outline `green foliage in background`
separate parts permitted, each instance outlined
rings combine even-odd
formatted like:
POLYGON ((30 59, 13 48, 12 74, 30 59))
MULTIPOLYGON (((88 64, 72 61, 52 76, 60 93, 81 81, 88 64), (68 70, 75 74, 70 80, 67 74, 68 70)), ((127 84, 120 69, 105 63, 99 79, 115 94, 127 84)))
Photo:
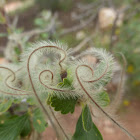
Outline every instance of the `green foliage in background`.
POLYGON ((128 83, 132 88, 134 94, 134 90, 138 92, 140 91, 140 22, 139 15, 138 13, 135 17, 128 21, 121 27, 120 32, 119 39, 115 46, 114 47, 114 51, 117 52, 121 52, 125 55, 127 62, 127 72, 129 76, 128 83))

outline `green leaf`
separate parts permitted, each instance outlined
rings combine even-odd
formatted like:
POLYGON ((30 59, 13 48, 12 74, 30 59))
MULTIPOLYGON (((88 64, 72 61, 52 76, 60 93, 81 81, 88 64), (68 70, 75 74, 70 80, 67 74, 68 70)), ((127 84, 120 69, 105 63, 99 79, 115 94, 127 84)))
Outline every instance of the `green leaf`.
POLYGON ((107 92, 103 91, 104 92, 97 93, 97 102, 101 107, 105 107, 110 104, 110 100, 109 96, 107 92))
POLYGON ((13 101, 14 100, 10 99, 8 100, 4 100, 0 105, 0 113, 6 112, 11 106, 13 101))
POLYGON ((82 115, 82 117, 83 127, 85 131, 90 131, 92 127, 92 123, 90 122, 92 122, 92 118, 90 112, 90 111, 87 105, 83 108, 82 115))
POLYGON ((50 102, 50 105, 55 108, 53 109, 56 111, 61 111, 61 114, 73 113, 74 111, 77 100, 78 99, 73 99, 72 97, 63 99, 61 99, 56 96, 52 96, 49 100, 48 102, 50 102))
POLYGON ((23 129, 22 130, 21 134, 19 134, 23 137, 24 137, 30 134, 31 132, 31 124, 29 119, 28 119, 25 124, 23 129))
POLYGON ((42 113, 39 109, 35 109, 33 113, 33 118, 32 116, 33 124, 33 125, 36 131, 40 133, 44 131, 48 125, 47 125, 46 121, 45 121, 42 113))
POLYGON ((14 117, 14 118, 7 121, 3 124, 0 124, 0 140, 16 140, 16 139, 20 134, 29 118, 29 117, 26 113, 25 115, 18 117, 14 117))
MULTIPOLYGON (((83 124, 83 120, 86 120, 85 119, 85 118, 83 119, 83 113, 85 116, 86 114, 84 113, 88 112, 90 116, 90 113, 87 111, 90 109, 86 109, 89 107, 85 107, 82 112, 77 123, 76 130, 72 138, 72 140, 103 140, 102 136, 100 132, 92 121, 92 120, 89 119, 87 124, 87 121, 83 124), (91 125, 91 127, 89 131, 85 131, 84 127, 83 129, 83 125, 85 125, 85 124, 87 125, 88 124, 91 123, 90 127, 91 125)), ((87 126, 86 127, 87 129, 87 126)))

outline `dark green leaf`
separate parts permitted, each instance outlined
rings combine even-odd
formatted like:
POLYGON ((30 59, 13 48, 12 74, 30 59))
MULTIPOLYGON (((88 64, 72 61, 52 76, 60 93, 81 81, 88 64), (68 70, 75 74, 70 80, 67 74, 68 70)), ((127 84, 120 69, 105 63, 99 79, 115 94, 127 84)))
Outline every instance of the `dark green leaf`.
POLYGON ((90 111, 87 105, 86 105, 83 110, 82 113, 82 117, 83 127, 85 131, 90 131, 92 127, 92 122, 91 124, 92 120, 91 116, 90 111))
POLYGON ((46 121, 45 121, 42 113, 39 109, 35 109, 37 110, 34 110, 32 119, 33 121, 33 125, 36 131, 40 133, 41 132, 42 132, 46 129, 47 125, 46 121))
MULTIPOLYGON (((91 120, 90 124, 91 122, 91 127, 90 131, 85 131, 85 129, 83 127, 83 121, 81 120, 83 120, 82 116, 83 112, 82 112, 77 123, 76 130, 72 138, 72 140, 103 140, 101 133, 99 131, 95 125, 91 120)), ((84 112, 85 114, 86 112, 86 110, 85 110, 87 107, 83 110, 84 112)), ((89 121, 88 122, 89 124, 89 121)))
POLYGON ((72 97, 63 99, 61 99, 56 96, 52 96, 49 101, 51 106, 54 107, 55 112, 56 111, 61 111, 62 114, 73 113, 75 108, 75 105, 77 101, 77 99, 73 99, 72 97))
POLYGON ((1 114, 2 112, 6 112, 11 106, 13 101, 12 99, 10 100, 11 99, 7 100, 4 100, 0 105, 0 110, 1 114))
POLYGON ((20 134, 24 127, 26 123, 27 120, 28 122, 28 117, 29 117, 26 113, 25 115, 18 117, 14 117, 14 118, 7 121, 3 124, 0 124, 0 140, 15 140, 20 134))

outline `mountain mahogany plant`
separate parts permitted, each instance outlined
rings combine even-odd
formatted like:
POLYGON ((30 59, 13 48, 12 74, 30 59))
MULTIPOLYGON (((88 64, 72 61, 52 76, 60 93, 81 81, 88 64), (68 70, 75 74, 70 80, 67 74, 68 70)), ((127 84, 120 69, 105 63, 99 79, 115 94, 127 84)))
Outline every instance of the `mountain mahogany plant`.
POLYGON ((35 130, 42 133, 49 124, 53 127, 59 140, 104 140, 100 132, 95 125, 92 120, 92 116, 97 117, 96 113, 94 109, 98 110, 101 114, 109 119, 117 126, 127 134, 132 140, 137 140, 134 136, 113 118, 111 114, 106 111, 110 106, 110 98, 105 90, 105 86, 109 83, 113 75, 114 67, 114 60, 111 54, 102 49, 97 49, 93 48, 92 50, 84 52, 76 57, 71 56, 72 51, 67 49, 66 45, 56 42, 56 43, 43 41, 38 43, 33 44, 29 49, 22 54, 20 63, 16 65, 14 64, 0 65, 0 98, 1 96, 0 112, 4 112, 9 109, 13 105, 18 103, 26 105, 26 109, 22 112, 19 113, 4 122, 0 124, 0 140, 15 140, 24 137, 35 140, 31 133, 35 130), (75 132, 72 136, 66 133, 66 132, 57 118, 55 111, 59 111, 62 114, 73 113, 77 104, 82 107, 82 111, 77 123, 75 132), (83 61, 79 59, 86 55, 92 55, 98 59, 96 65, 91 62, 83 61))

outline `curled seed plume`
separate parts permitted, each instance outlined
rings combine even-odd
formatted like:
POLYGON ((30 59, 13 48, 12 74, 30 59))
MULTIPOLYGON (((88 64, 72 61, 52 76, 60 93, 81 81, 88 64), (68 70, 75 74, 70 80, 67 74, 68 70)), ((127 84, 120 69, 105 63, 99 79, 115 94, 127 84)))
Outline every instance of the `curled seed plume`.
POLYGON ((88 83, 86 84, 91 83, 91 84, 94 83, 93 86, 95 89, 96 90, 97 90, 102 87, 103 88, 106 84, 107 83, 110 81, 113 74, 114 64, 115 62, 113 56, 103 49, 98 49, 94 48, 89 51, 86 51, 77 57, 78 59, 82 57, 83 56, 87 56, 85 55, 89 56, 90 55, 97 59, 99 63, 94 64, 96 63, 87 62, 92 64, 95 69, 94 72, 94 78, 90 77, 92 78, 88 80, 83 80, 83 82, 88 83))
MULTIPOLYGON (((123 131, 133 140, 137 140, 131 133, 122 126, 115 120, 106 112, 97 104, 88 92, 82 83, 79 76, 78 75, 78 70, 80 67, 84 67, 84 65, 81 65, 77 66, 77 67, 75 71, 76 77, 81 87, 86 94, 89 98, 98 108, 104 115, 108 118, 117 126, 123 131)), ((91 67, 87 65, 86 67, 88 67, 91 71, 91 67)))
MULTIPOLYGON (((59 50, 63 52, 64 53, 64 57, 61 58, 59 62, 59 65, 61 68, 62 71, 62 67, 61 63, 65 60, 66 56, 66 54, 64 50, 56 46, 43 46, 41 47, 40 47, 36 49, 33 51, 32 52, 29 56, 27 62, 27 70, 30 82, 35 96, 42 109, 50 121, 52 125, 52 126, 56 132, 56 133, 59 137, 59 133, 57 131, 56 127, 53 122, 48 112, 40 99, 37 93, 35 88, 31 77, 30 66, 30 61, 33 54, 37 51, 44 48, 56 48, 54 49, 59 50)), ((63 133, 63 130, 62 131, 63 133)))

